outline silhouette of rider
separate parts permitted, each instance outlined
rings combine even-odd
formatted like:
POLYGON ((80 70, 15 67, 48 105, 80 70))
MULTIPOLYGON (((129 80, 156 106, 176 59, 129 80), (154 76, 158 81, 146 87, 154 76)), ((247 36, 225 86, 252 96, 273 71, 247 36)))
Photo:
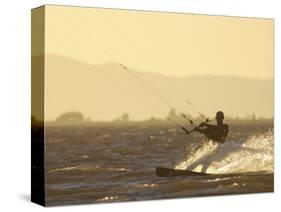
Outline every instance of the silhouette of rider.
POLYGON ((221 111, 218 111, 216 114, 216 119, 217 125, 212 125, 205 122, 200 123, 199 126, 194 128, 193 131, 196 131, 206 136, 207 138, 208 139, 221 143, 225 142, 225 140, 227 136, 229 131, 229 127, 228 125, 223 123, 224 115, 225 114, 221 111))

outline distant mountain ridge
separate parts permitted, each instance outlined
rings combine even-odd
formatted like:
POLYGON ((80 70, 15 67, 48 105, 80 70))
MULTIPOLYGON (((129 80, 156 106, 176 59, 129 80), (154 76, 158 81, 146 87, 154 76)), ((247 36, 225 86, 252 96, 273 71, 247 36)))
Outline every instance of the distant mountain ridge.
MULTIPOLYGON (((53 120, 61 114, 68 111, 78 111, 83 113, 86 117, 90 117, 94 120, 113 120, 125 112, 129 113, 132 119, 137 120, 146 119, 150 117, 164 117, 173 106, 179 111, 189 113, 195 116, 199 115, 186 103, 186 100, 191 101, 196 107, 200 111, 210 116, 218 110, 223 110, 227 116, 237 117, 235 116, 243 117, 254 114, 265 117, 271 118, 273 115, 273 79, 252 79, 235 76, 188 76, 180 77, 148 72, 144 72, 131 69, 128 71, 124 70, 119 64, 111 63, 97 65, 85 64, 75 60, 56 55, 48 55, 46 58, 46 70, 45 77, 47 81, 46 94, 46 116, 48 120, 53 120)), ((32 60, 39 60, 35 56, 32 60)))

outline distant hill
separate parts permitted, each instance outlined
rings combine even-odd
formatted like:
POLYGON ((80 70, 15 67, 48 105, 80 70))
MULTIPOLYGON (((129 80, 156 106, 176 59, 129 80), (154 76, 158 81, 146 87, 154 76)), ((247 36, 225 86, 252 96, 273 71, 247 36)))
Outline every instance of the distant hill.
MULTIPOLYGON (((92 120, 112 120, 118 117, 125 112, 130 114, 131 119, 146 119, 150 117, 164 117, 173 105, 178 110, 189 113, 193 115, 198 115, 184 100, 188 100, 192 102, 198 110, 208 115, 213 114, 218 110, 223 110, 227 116, 237 117, 236 116, 244 117, 248 115, 256 114, 258 116, 269 117, 273 117, 273 79, 251 79, 233 76, 189 76, 181 77, 169 76, 156 73, 144 72, 132 69, 129 72, 121 68, 119 64, 111 63, 96 65, 85 64, 75 60, 55 55, 47 55, 46 65, 47 71, 45 75, 47 81, 46 86, 46 109, 47 119, 52 120, 56 119, 60 114, 70 111, 78 111, 83 113, 87 117, 91 117, 92 120)), ((39 60, 36 57, 32 60, 39 60)))

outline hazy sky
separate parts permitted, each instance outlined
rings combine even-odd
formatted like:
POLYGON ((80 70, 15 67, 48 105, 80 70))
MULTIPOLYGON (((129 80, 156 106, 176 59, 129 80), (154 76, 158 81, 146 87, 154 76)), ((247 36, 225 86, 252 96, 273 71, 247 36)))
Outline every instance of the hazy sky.
MULTIPOLYGON (((53 120, 62 113, 70 111, 79 111, 93 120, 113 120, 125 112, 129 112, 133 120, 141 120, 153 117, 164 117, 172 107, 179 111, 199 115, 185 103, 186 98, 197 106, 198 110, 211 117, 219 110, 223 110, 227 116, 242 117, 253 114, 260 116, 273 117, 273 80, 264 80, 273 77, 273 20, 269 19, 244 18, 153 12, 55 6, 46 6, 45 27, 46 38, 45 45, 46 62, 45 67, 45 116, 47 120, 53 120), (147 77, 144 82, 154 82, 150 86, 162 95, 162 99, 133 77, 129 73, 120 71, 121 67, 118 63, 126 65, 133 71, 137 70, 173 76, 167 77, 151 74, 140 74, 147 77), (205 78, 184 81, 185 78, 177 77, 190 75, 239 76, 249 78, 263 78, 259 81, 231 78, 219 77, 215 79, 205 78), (181 96, 177 95, 179 89, 183 93, 181 96), (163 102, 163 98, 167 100, 170 104, 163 102)), ((33 19, 32 43, 33 42, 32 56, 41 54, 36 49, 36 44, 42 40, 42 35, 36 31, 36 27, 42 26, 39 19, 33 19)), ((34 65, 38 59, 34 58, 34 65)))
POLYGON ((97 64, 109 62, 119 62, 135 69, 178 76, 211 74, 212 75, 233 75, 247 77, 269 78, 273 76, 273 21, 269 19, 239 18, 214 16, 152 12, 145 12, 135 11, 70 7, 46 6, 46 26, 47 38, 46 53, 67 56, 91 64, 97 64))

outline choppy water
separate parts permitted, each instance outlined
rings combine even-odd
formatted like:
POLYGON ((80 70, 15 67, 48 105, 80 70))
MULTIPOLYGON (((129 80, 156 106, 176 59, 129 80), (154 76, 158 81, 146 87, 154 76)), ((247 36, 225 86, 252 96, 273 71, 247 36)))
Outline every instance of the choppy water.
POLYGON ((257 123, 255 124, 239 124, 232 125, 228 140, 223 145, 205 141, 204 137, 195 133, 188 136, 174 126, 158 125, 144 126, 140 124, 134 124, 127 126, 106 125, 77 127, 47 126, 46 162, 46 197, 47 205, 76 204, 83 203, 157 199, 208 195, 265 192, 273 191, 273 124, 257 123), (234 177, 228 177, 218 178, 214 176, 192 177, 158 178, 155 174, 155 167, 164 167, 202 171, 213 173, 236 173, 252 171, 262 171, 267 174, 252 176, 238 175, 234 177))

